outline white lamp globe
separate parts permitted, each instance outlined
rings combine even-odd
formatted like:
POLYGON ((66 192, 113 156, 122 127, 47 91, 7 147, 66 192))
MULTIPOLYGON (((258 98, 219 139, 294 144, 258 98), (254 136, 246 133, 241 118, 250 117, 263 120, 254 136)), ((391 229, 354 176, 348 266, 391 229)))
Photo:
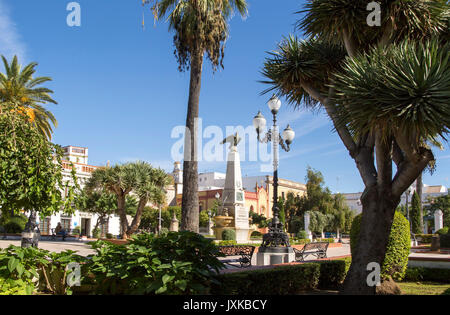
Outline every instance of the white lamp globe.
POLYGON ((275 96, 274 94, 268 102, 268 106, 272 113, 275 114, 277 113, 281 106, 281 101, 277 98, 276 94, 275 96))
POLYGON ((288 125, 286 129, 283 132, 283 137, 287 144, 291 144, 295 137, 295 134, 294 129, 293 131, 289 125, 288 125))
POLYGON ((253 124, 256 130, 261 132, 262 131, 265 129, 266 124, 266 120, 263 115, 262 115, 260 111, 259 111, 257 115, 255 116, 253 120, 253 124))

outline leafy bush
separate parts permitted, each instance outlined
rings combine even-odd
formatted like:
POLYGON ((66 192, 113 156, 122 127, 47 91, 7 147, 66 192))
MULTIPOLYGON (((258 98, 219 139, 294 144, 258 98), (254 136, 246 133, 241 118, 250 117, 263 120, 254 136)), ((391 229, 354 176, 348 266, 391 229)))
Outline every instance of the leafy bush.
POLYGON ((11 279, 5 279, 1 277, 0 278, 0 295, 28 295, 32 292, 27 289, 28 288, 28 284, 27 282, 20 279, 19 280, 11 279))
POLYGON ((270 269, 264 269, 217 275, 216 279, 219 283, 212 284, 211 294, 218 295, 280 295, 295 294, 304 290, 308 290, 316 288, 319 282, 320 270, 319 264, 313 263, 307 263, 303 264, 277 267, 270 269))
POLYGON ((251 238, 254 239, 258 239, 262 238, 262 233, 259 232, 259 231, 255 231, 251 233, 251 238))
POLYGON ((98 238, 96 239, 100 238, 101 234, 101 232, 99 228, 96 228, 94 229, 92 235, 93 233, 93 238, 98 238))
POLYGON ((236 240, 236 234, 235 230, 231 229, 227 229, 222 232, 222 239, 225 240, 236 240))
POLYGON ((449 228, 447 227, 443 227, 443 228, 435 232, 435 234, 442 235, 444 235, 448 233, 449 232, 449 228))
POLYGON ((110 233, 107 233, 106 236, 107 239, 113 239, 114 237, 115 236, 110 233))
POLYGON ((416 239, 417 239, 420 244, 431 244, 432 238, 432 237, 436 235, 430 234, 415 234, 416 239))
POLYGON ((28 220, 26 216, 22 215, 14 215, 16 216, 9 217, 2 220, 2 225, 4 228, 4 232, 14 234, 18 234, 22 232, 23 231, 28 220))
POLYGON ((293 238, 290 243, 292 244, 290 245, 303 245, 311 242, 311 240, 309 239, 305 239, 293 238))
POLYGON ((2 279, 6 287, 0 286, 0 293, 10 292, 20 294, 31 294, 39 289, 43 291, 55 294, 70 294, 71 290, 66 284, 66 267, 71 262, 75 262, 82 263, 87 259, 77 255, 72 251, 66 251, 59 253, 51 253, 48 251, 31 247, 27 248, 23 248, 15 246, 10 246, 0 252, 0 279, 2 279))
POLYGON ((228 246, 237 245, 237 242, 234 240, 221 240, 223 241, 219 241, 218 244, 220 246, 228 246))
POLYGON ((301 230, 297 233, 296 237, 300 239, 308 239, 308 236, 306 231, 302 230, 301 230))
POLYGON ((319 287, 329 289, 336 288, 343 282, 345 278, 350 264, 350 260, 340 259, 342 260, 335 260, 323 261, 319 263, 320 267, 319 287))
POLYGON ((408 267, 404 279, 406 281, 415 281, 413 282, 422 281, 433 281, 441 283, 450 283, 450 269, 427 268, 421 267, 408 267))
POLYGON ((449 233, 442 235, 440 235, 440 247, 443 248, 450 248, 450 230, 449 233))
POLYGON ((97 253, 92 259, 89 269, 94 278, 94 282, 98 285, 97 292, 103 294, 191 294, 206 293, 214 276, 224 266, 218 259, 219 254, 218 249, 211 240, 206 239, 197 233, 183 231, 178 233, 172 232, 163 237, 156 237, 152 234, 143 234, 135 235, 127 245, 117 245, 101 241, 94 242, 93 247, 97 253))
MULTIPOLYGON (((393 221, 386 251, 385 259, 382 266, 381 275, 382 279, 386 279, 390 276, 395 280, 400 280, 404 277, 407 266, 411 245, 409 223, 407 219, 399 212, 396 212, 393 221)), ((350 236, 351 252, 354 252, 358 242, 360 227, 362 217, 361 213, 354 218, 351 229, 350 236)))
POLYGON ((335 242, 334 238, 318 238, 320 239, 315 239, 315 242, 320 242, 333 243, 335 242))
POLYGON ((78 226, 76 227, 72 230, 72 234, 75 235, 80 235, 81 233, 81 228, 82 227, 78 226))

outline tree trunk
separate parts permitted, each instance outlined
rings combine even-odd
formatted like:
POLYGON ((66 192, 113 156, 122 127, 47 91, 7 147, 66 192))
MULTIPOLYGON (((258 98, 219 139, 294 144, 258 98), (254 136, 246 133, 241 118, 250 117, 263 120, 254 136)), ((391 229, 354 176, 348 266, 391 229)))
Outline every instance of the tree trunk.
POLYGON ((396 208, 400 199, 395 199, 385 192, 384 188, 378 189, 376 185, 369 189, 366 188, 361 198, 363 210, 359 239, 354 254, 352 251, 352 262, 343 286, 341 293, 345 294, 360 295, 372 295, 376 293, 376 286, 369 286, 367 280, 373 270, 367 270, 369 263, 373 262, 378 263, 380 267, 380 272, 385 256, 386 248, 396 208))
POLYGON ((127 236, 129 237, 136 232, 139 227, 141 220, 144 208, 148 201, 148 198, 140 198, 136 214, 127 232, 127 236))
POLYGON ((126 198, 127 197, 123 194, 117 196, 118 200, 118 211, 120 219, 121 233, 121 238, 125 240, 129 237, 127 237, 128 225, 128 219, 127 221, 125 206, 126 198))
POLYGON ((188 107, 186 123, 186 128, 184 152, 183 175, 182 213, 181 230, 193 231, 199 233, 199 212, 198 189, 198 153, 197 155, 198 132, 199 102, 201 86, 201 81, 203 57, 203 51, 196 49, 191 55, 190 80, 190 85, 188 107))

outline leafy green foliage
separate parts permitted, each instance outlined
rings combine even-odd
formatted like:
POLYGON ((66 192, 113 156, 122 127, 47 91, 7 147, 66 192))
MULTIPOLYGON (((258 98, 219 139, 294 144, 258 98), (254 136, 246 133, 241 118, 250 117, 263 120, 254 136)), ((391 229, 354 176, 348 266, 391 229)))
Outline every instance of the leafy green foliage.
MULTIPOLYGON (((67 268, 68 264, 74 262, 82 263, 86 261, 86 258, 75 254, 74 251, 69 250, 58 253, 53 253, 42 249, 38 249, 33 247, 23 248, 11 245, 7 248, 0 251, 0 284, 3 280, 6 286, 4 290, 14 293, 21 294, 31 294, 38 291, 56 294, 71 294, 71 288, 66 284, 67 268)), ((2 288, 0 288, 0 294, 4 293, 2 288)))
POLYGON ((435 232, 435 234, 442 235, 440 236, 447 234, 449 231, 449 227, 445 227, 435 232))
POLYGON ((32 78, 36 71, 37 63, 30 63, 22 69, 18 61, 17 55, 13 59, 10 64, 3 55, 2 57, 5 73, 0 73, 0 103, 5 104, 12 104, 16 107, 15 112, 26 117, 33 127, 36 127, 37 131, 46 138, 51 139, 51 135, 53 131, 51 125, 57 126, 57 121, 53 114, 41 105, 49 103, 58 104, 49 96, 54 92, 39 85, 52 80, 48 77, 40 77, 32 78))
POLYGON ((222 233, 222 239, 225 240, 236 240, 236 234, 235 230, 231 229, 224 229, 222 233))
MULTIPOLYGON (((399 280, 403 279, 407 265, 410 252, 411 242, 409 224, 408 220, 400 213, 396 211, 392 225, 387 247, 384 261, 382 265, 381 275, 383 279, 387 279, 390 275, 394 280, 399 280)), ((352 224, 350 235, 350 243, 352 254, 354 252, 358 242, 362 214, 356 216, 352 224)))
POLYGON ((249 216, 251 219, 253 224, 257 225, 258 228, 264 228, 268 226, 268 222, 266 217, 263 215, 261 215, 252 211, 249 212, 249 216))
MULTIPOLYGON (((150 230, 156 230, 159 224, 159 209, 149 208, 151 207, 145 207, 143 212, 141 221, 139 227, 141 229, 149 231, 150 230)), ((181 220, 181 207, 169 207, 161 209, 161 216, 162 220, 161 224, 163 228, 169 228, 171 221, 173 217, 173 213, 175 212, 177 220, 181 220)))
POLYGON ((24 229, 28 219, 23 215, 22 214, 18 214, 11 217, 11 216, 4 215, 0 217, 0 226, 3 226, 5 234, 6 233, 12 233, 14 234, 21 233, 24 229))
POLYGON ((427 268, 421 267, 411 267, 406 269, 406 273, 404 279, 406 281, 435 281, 441 283, 450 283, 450 270, 448 269, 427 268))
POLYGON ((122 238, 127 238, 137 231, 139 227, 145 207, 148 202, 152 202, 156 204, 164 204, 166 195, 164 189, 170 182, 170 177, 161 169, 152 167, 148 162, 137 161, 132 163, 127 163, 110 167, 96 169, 92 174, 86 185, 86 190, 88 193, 97 192, 101 194, 111 193, 116 195, 116 200, 117 204, 116 209, 120 219, 122 231, 122 238), (127 205, 130 201, 131 193, 139 199, 136 209, 133 213, 134 217, 130 225, 125 215, 130 214, 130 208, 135 209, 127 205))
MULTIPOLYGON (((63 183, 61 158, 63 153, 60 147, 51 143, 33 127, 29 124, 23 116, 15 113, 17 107, 0 104, 0 111, 4 111, 0 116, 0 205, 2 213, 19 213, 19 210, 37 210, 42 217, 60 211, 62 207, 67 214, 73 212, 73 187, 67 183, 63 183), (67 195, 62 195, 66 189, 67 195)), ((72 179, 76 183, 74 172, 72 172, 72 179)))
POLYGON ((428 198, 428 205, 424 207, 424 214, 429 215, 433 215, 436 210, 441 210, 443 213, 444 224, 443 225, 447 227, 450 227, 450 196, 449 194, 441 196, 432 198, 428 198))
MULTIPOLYGON (((167 16, 169 23, 169 28, 175 32, 174 36, 175 54, 181 71, 187 68, 192 54, 206 52, 208 57, 212 64, 214 71, 222 63, 224 55, 224 45, 228 35, 228 19, 233 16, 235 11, 239 12, 244 18, 247 14, 247 4, 245 0, 228 0, 224 1, 204 0, 195 1, 181 0, 156 0, 152 9, 156 19, 162 19, 167 16)), ((146 1, 146 3, 151 3, 154 1, 146 1)))
POLYGON ((416 140, 426 141, 430 138, 434 138, 438 135, 445 138, 445 134, 449 131, 450 121, 450 75, 449 45, 442 45, 436 41, 417 43, 406 41, 398 45, 392 46, 382 49, 378 48, 371 50, 368 54, 349 59, 345 62, 342 73, 337 74, 334 86, 336 90, 336 100, 340 117, 340 123, 349 127, 352 132, 360 134, 379 128, 387 135, 391 132, 399 132, 416 140), (392 103, 392 95, 396 96, 396 102, 392 103))
POLYGON ((422 222, 421 213, 421 202, 419 196, 416 191, 414 192, 411 203, 411 219, 412 233, 417 234, 423 233, 423 228, 421 222, 422 222))
POLYGON ((206 292, 214 274, 218 272, 224 266, 217 258, 219 254, 217 247, 210 241, 195 233, 189 232, 182 232, 176 233, 170 232, 164 237, 156 237, 151 234, 141 234, 134 236, 126 246, 116 245, 106 242, 98 241, 92 245, 97 253, 93 258, 88 270, 95 276, 95 282, 98 286, 97 291, 103 294, 197 294, 206 292))
POLYGON ((297 294, 304 290, 315 289, 319 283, 320 269, 319 264, 309 263, 287 266, 282 266, 269 269, 256 270, 233 273, 222 274, 216 277, 220 284, 213 284, 210 292, 214 295, 280 295, 297 294))

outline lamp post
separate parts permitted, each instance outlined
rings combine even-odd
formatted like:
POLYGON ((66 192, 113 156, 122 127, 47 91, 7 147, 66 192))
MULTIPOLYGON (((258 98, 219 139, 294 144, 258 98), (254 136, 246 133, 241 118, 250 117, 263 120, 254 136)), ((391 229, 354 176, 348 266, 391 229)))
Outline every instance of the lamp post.
POLYGON ((279 144, 285 152, 290 152, 290 146, 295 136, 295 132, 288 126, 283 132, 282 136, 279 134, 277 122, 277 114, 281 106, 281 102, 275 95, 268 101, 268 106, 273 116, 273 124, 272 129, 267 132, 263 138, 261 138, 261 134, 264 130, 266 125, 266 121, 260 111, 253 119, 253 124, 256 129, 258 141, 262 143, 267 143, 272 141, 273 145, 273 187, 273 216, 271 224, 269 226, 269 232, 263 236, 263 252, 283 252, 282 248, 289 248, 288 252, 293 251, 290 247, 288 235, 283 230, 282 224, 279 219, 278 194, 278 164, 279 144))

